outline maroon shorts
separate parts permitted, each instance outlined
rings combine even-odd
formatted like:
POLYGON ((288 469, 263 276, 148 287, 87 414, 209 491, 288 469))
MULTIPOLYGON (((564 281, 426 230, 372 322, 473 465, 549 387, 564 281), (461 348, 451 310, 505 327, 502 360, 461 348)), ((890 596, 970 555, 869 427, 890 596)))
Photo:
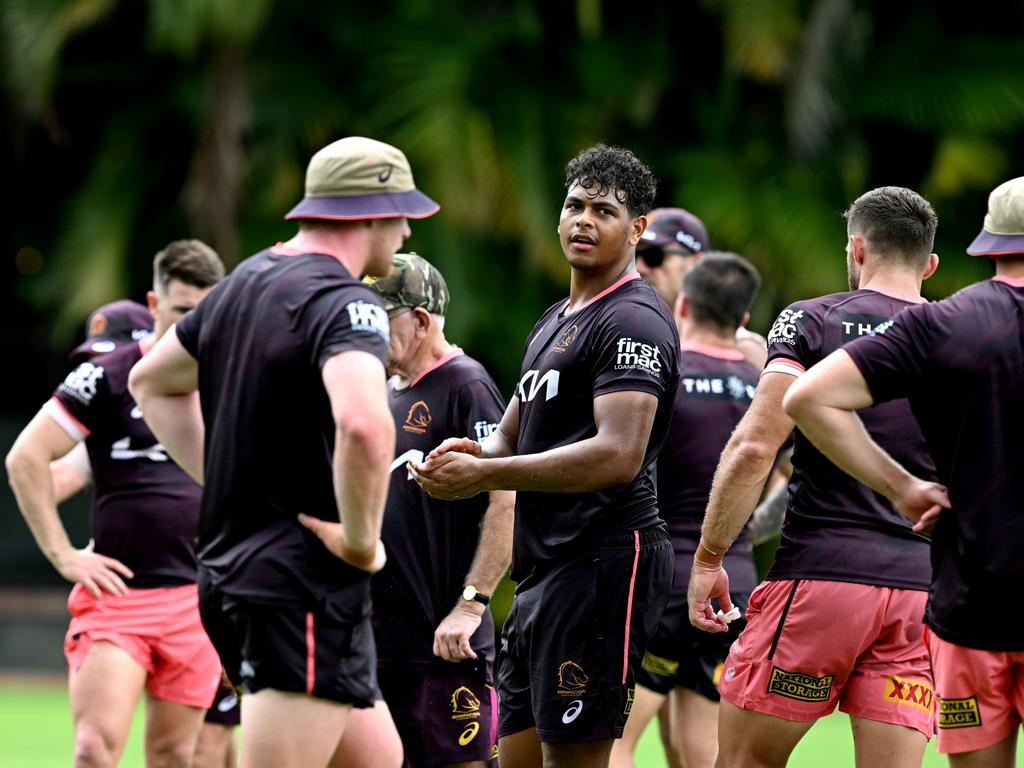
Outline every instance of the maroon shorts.
POLYGON ((130 589, 126 595, 117 596, 104 593, 98 599, 78 583, 69 594, 68 607, 72 617, 63 648, 71 670, 78 670, 84 662, 93 643, 97 641, 110 642, 128 653, 147 673, 146 687, 155 698, 205 709, 211 705, 221 676, 219 659, 200 621, 196 584, 148 589, 130 589))
POLYGON ((739 707, 794 721, 812 721, 833 711, 836 705, 851 716, 914 728, 930 739, 933 732, 933 697, 932 672, 923 635, 923 616, 927 593, 851 583, 813 580, 764 581, 749 597, 746 627, 732 645, 719 686, 721 697, 739 707))
POLYGON ((985 748, 1000 742, 1019 727, 1024 717, 1024 652, 997 652, 974 649, 956 645, 940 638, 928 629, 926 636, 934 671, 936 691, 938 695, 937 748, 941 753, 961 753, 985 748))

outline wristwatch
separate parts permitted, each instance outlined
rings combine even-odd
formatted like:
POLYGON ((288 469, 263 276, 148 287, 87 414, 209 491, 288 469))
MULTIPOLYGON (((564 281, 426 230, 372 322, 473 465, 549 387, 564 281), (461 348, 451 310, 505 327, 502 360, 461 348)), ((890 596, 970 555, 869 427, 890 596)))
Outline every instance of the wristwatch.
POLYGON ((486 606, 490 601, 490 596, 482 593, 473 585, 466 585, 462 592, 462 598, 467 601, 476 601, 486 606))

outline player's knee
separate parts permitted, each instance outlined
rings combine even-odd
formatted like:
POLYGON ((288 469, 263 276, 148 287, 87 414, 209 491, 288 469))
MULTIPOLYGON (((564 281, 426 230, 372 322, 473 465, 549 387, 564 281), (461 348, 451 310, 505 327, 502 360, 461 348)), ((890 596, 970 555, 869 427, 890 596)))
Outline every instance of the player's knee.
POLYGON ((91 724, 80 724, 76 729, 74 751, 74 768, 104 768, 114 765, 118 746, 112 734, 106 733, 101 728, 91 724))
POLYGON ((195 751, 195 739, 185 739, 164 737, 148 739, 145 749, 147 768, 188 768, 192 765, 192 761, 195 751))

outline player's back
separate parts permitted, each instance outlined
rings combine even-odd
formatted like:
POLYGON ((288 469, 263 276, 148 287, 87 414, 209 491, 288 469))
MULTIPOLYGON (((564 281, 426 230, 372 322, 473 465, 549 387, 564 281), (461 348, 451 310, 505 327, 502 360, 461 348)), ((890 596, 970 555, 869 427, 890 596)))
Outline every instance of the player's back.
MULTIPOLYGON (((908 589, 927 589, 931 579, 927 539, 912 532, 910 522, 884 498, 846 474, 820 453, 800 431, 796 432, 787 510, 780 546, 768 579, 805 578, 844 581, 908 589)), ((781 313, 769 336, 769 355, 765 371, 797 375, 852 340, 868 334, 913 303, 875 291, 863 289, 798 302, 781 313)), ((905 399, 858 411, 870 436, 917 476, 934 477, 934 467, 922 434, 905 399)))
MULTIPOLYGON (((205 424, 205 486, 199 538, 200 563, 222 573, 230 573, 271 541, 283 553, 280 561, 291 565, 307 557, 300 567, 336 573, 339 565, 296 524, 299 512, 337 521, 331 464, 335 429, 320 368, 333 353, 359 349, 383 357, 388 340, 387 318, 373 290, 353 278, 336 258, 321 254, 283 255, 267 250, 246 260, 179 324, 178 335, 186 349, 199 360, 199 387, 205 424)), ((288 582, 289 573, 266 574, 270 582, 288 582)))
MULTIPOLYGON (((677 558, 676 576, 673 591, 685 593, 692 559, 700 538, 700 530, 718 460, 729 438, 753 399, 760 372, 735 349, 684 346, 681 355, 681 374, 667 440, 657 462, 658 503, 661 517, 667 524, 677 558)), ((732 590, 748 593, 754 589, 756 576, 752 559, 749 533, 745 528, 730 551, 725 563, 732 590)))

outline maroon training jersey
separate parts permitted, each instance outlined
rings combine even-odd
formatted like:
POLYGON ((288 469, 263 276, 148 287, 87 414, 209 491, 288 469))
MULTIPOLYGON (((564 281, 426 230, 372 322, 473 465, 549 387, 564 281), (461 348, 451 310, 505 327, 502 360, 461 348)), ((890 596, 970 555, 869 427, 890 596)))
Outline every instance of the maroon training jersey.
POLYGON ((927 613, 927 624, 943 639, 959 645, 994 651, 1024 651, 1024 623, 1018 605, 1024 586, 1024 441, 1024 281, 997 277, 962 290, 948 299, 902 312, 870 338, 860 340, 847 349, 866 380, 876 403, 907 397, 934 457, 939 481, 948 486, 951 508, 943 513, 932 538, 934 572, 927 613))
MULTIPOLYGON (((846 474, 820 453, 804 435, 797 430, 788 502, 780 546, 767 578, 833 580, 904 589, 927 589, 930 582, 929 541, 911 531, 911 523, 884 498, 846 474)), ((871 290, 856 290, 795 303, 780 314, 768 336, 769 352, 765 372, 780 372, 797 376, 833 351, 884 323, 911 303, 871 290)), ((922 435, 906 400, 897 400, 858 412, 872 438, 913 474, 928 478, 934 477, 934 468, 922 435)))
POLYGON ((227 594, 254 602, 315 607, 341 620, 354 620, 352 593, 364 587, 368 604, 369 576, 334 557, 315 536, 297 523, 299 511, 330 521, 338 521, 332 470, 335 428, 320 370, 329 358, 343 351, 360 350, 385 360, 389 333, 388 318, 375 291, 351 276, 338 259, 324 254, 282 255, 266 249, 243 262, 176 326, 178 339, 199 362, 199 388, 205 425, 205 483, 197 549, 201 574, 227 594))
MULTIPOLYGON (((505 407, 496 385, 480 363, 456 350, 419 375, 406 389, 390 388, 390 404, 396 427, 396 445, 382 534, 388 558, 385 568, 373 577, 373 617, 379 665, 419 666, 448 665, 432 654, 434 630, 459 600, 479 542, 481 524, 490 499, 487 493, 456 502, 433 499, 417 485, 406 468, 407 461, 419 462, 446 437, 467 437, 480 441, 499 424, 505 407)), ((481 625, 470 641, 478 656, 494 661, 494 627, 490 612, 485 610, 481 625)))
MULTIPOLYGON (((739 351, 702 346, 684 348, 681 354, 681 375, 667 440, 657 462, 658 502, 661 516, 667 524, 676 556, 676 571, 673 592, 685 594, 693 558, 700 540, 701 527, 719 457, 733 431, 752 401, 760 371, 748 362, 739 351)), ((749 594, 757 584, 749 530, 745 527, 725 558, 731 591, 749 594)))
POLYGON ((195 541, 202 489, 170 459, 144 421, 141 411, 127 390, 128 371, 143 356, 138 342, 83 363, 71 372, 44 408, 73 439, 86 441, 93 477, 90 529, 96 552, 119 560, 133 570, 134 578, 125 582, 133 588, 150 588, 188 584, 196 581, 195 541))
POLYGON ((521 492, 517 494, 512 577, 520 582, 535 566, 558 556, 591 552, 606 536, 659 524, 655 487, 655 463, 666 437, 678 379, 679 340, 676 328, 663 301, 637 273, 630 273, 569 316, 562 314, 567 302, 554 305, 543 314, 528 339, 516 395, 519 400, 520 420, 516 454, 523 455, 538 453, 596 436, 593 400, 600 395, 624 390, 654 394, 659 401, 643 464, 637 476, 626 485, 590 493, 557 493, 521 492))

